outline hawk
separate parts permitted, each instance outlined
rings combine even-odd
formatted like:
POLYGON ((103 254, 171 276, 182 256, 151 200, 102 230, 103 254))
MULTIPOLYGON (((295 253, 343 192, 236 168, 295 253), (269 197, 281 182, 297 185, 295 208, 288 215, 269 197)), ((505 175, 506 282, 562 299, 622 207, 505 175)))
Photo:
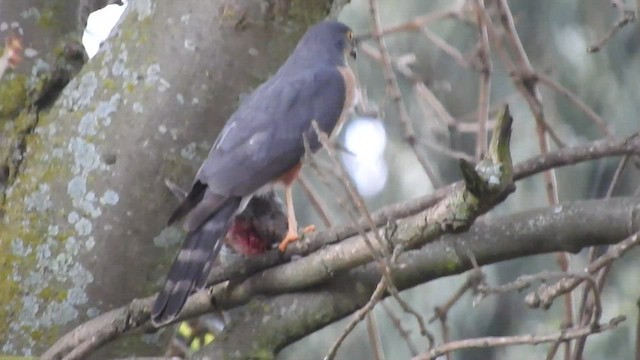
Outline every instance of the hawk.
POLYGON ((205 286, 209 273, 227 232, 231 226, 236 215, 241 213, 252 198, 266 193, 279 183, 284 184, 288 229, 279 246, 280 251, 284 251, 288 244, 298 239, 298 227, 293 207, 292 186, 301 168, 306 141, 312 152, 320 149, 321 144, 311 124, 315 121, 323 132, 330 134, 338 131, 353 106, 356 93, 356 79, 347 62, 347 56, 355 57, 355 42, 353 32, 348 26, 336 21, 323 21, 309 28, 292 53, 274 76, 255 89, 229 118, 195 177, 191 190, 169 219, 169 225, 182 219, 186 238, 166 278, 165 284, 155 301, 151 315, 152 322, 156 327, 171 322, 179 313, 192 292, 205 286))

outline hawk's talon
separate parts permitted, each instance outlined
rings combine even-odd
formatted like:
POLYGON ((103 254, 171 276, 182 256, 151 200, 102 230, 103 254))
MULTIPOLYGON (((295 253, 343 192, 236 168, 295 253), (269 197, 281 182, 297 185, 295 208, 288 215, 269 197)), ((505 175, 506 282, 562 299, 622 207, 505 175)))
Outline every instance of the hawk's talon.
POLYGON ((289 244, 290 244, 298 240, 299 240, 299 236, 297 233, 293 232, 288 232, 284 239, 282 240, 278 246, 279 251, 283 253, 284 253, 289 244))

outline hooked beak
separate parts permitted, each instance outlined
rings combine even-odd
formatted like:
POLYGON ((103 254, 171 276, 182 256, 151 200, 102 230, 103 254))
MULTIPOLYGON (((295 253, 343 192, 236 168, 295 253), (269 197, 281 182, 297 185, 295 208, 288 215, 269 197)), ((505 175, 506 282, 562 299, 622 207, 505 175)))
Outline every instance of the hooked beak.
POLYGON ((366 40, 367 39, 362 36, 355 36, 350 43, 351 48, 349 54, 353 59, 356 59, 357 52, 357 48, 361 41, 366 40))

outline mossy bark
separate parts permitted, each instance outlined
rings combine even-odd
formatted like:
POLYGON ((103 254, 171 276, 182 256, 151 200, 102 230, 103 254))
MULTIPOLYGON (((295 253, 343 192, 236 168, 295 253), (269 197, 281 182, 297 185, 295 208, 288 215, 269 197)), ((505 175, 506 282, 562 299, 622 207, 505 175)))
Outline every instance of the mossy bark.
MULTIPOLYGON (((75 22, 77 8, 80 1, 65 1, 27 0, 23 1, 0 1, 0 38, 2 46, 8 36, 19 36, 24 49, 23 59, 14 70, 4 74, 0 82, 0 220, 0 310, 0 354, 35 354, 34 345, 47 337, 47 332, 43 327, 25 325, 37 322, 45 324, 49 322, 51 312, 56 312, 55 308, 45 310, 44 306, 39 306, 33 299, 39 297, 51 299, 54 303, 66 295, 66 290, 60 291, 51 284, 44 283, 36 288, 32 285, 39 282, 46 269, 38 266, 38 261, 50 253, 45 243, 46 237, 35 237, 35 233, 41 233, 55 224, 45 224, 41 219, 43 207, 48 206, 47 200, 39 201, 38 197, 43 192, 35 191, 25 193, 13 185, 17 180, 20 165, 25 161, 25 147, 38 148, 31 133, 38 120, 37 114, 30 108, 29 90, 38 77, 33 75, 52 65, 54 49, 64 39, 73 37, 80 38, 81 34, 75 22), (8 200, 19 196, 24 198, 16 202, 8 200)), ((39 189, 46 189, 48 185, 44 182, 39 189)), ((56 238, 61 234, 52 235, 51 239, 56 238)))

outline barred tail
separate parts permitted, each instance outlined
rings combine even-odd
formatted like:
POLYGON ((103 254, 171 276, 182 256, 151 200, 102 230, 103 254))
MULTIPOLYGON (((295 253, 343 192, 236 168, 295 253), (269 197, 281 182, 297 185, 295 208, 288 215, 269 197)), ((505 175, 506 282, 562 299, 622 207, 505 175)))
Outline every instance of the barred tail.
POLYGON ((152 324, 157 327, 170 322, 179 314, 190 294, 206 285, 207 277, 223 243, 223 239, 231 224, 234 215, 240 205, 241 198, 229 198, 202 226, 188 233, 184 241, 182 248, 175 259, 167 276, 164 287, 158 295, 152 308, 151 317, 152 324))

